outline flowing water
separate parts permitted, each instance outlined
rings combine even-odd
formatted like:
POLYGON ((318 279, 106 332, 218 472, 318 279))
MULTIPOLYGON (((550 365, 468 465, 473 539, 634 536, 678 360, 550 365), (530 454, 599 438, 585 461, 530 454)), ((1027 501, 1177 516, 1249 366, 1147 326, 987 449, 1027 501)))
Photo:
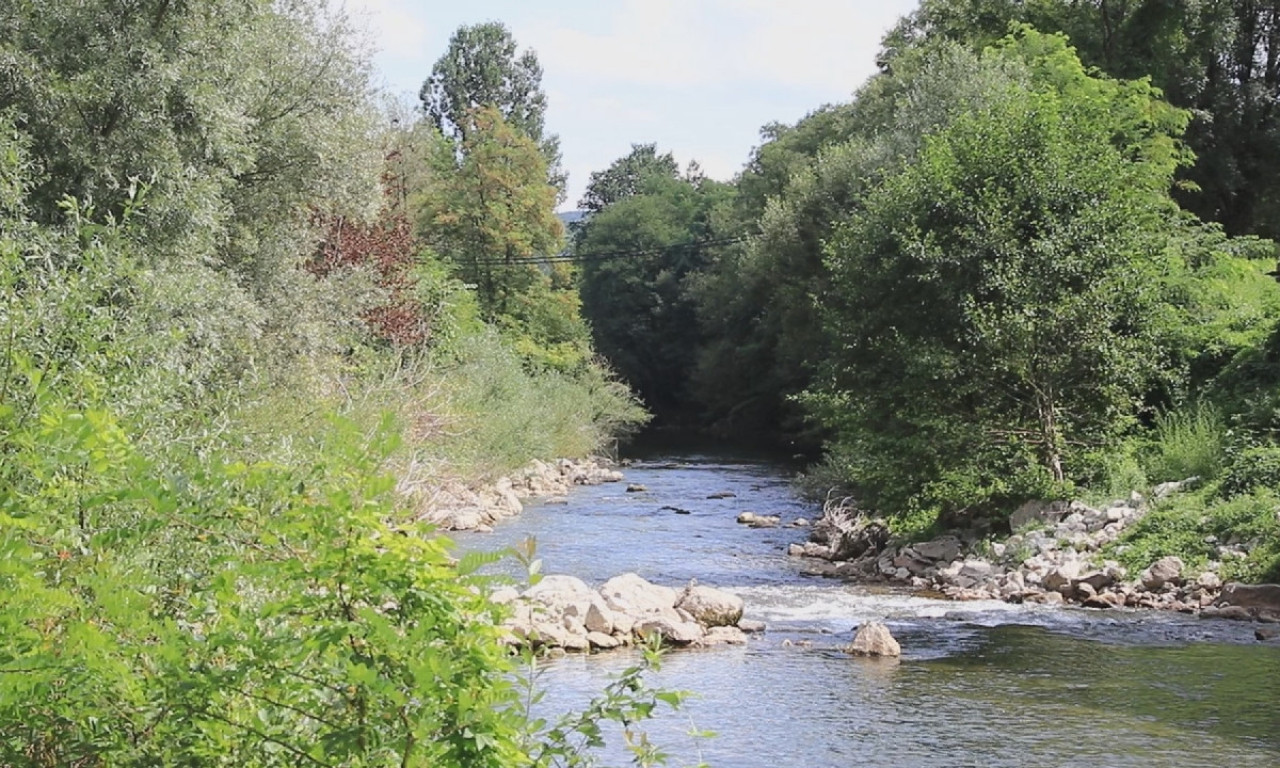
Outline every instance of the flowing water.
MULTIPOLYGON (((805 530, 792 528, 753 530, 734 522, 740 511, 782 515, 783 523, 817 514, 812 505, 797 500, 789 487, 790 468, 764 458, 684 451, 644 456, 626 469, 627 483, 645 485, 645 492, 629 493, 619 484, 577 489, 564 504, 534 504, 490 535, 458 535, 463 549, 496 549, 533 536, 546 573, 568 573, 595 584, 631 570, 655 582, 679 587, 691 579, 734 592, 746 600, 746 615, 770 626, 746 646, 670 652, 650 684, 689 691, 693 697, 678 713, 661 715, 644 730, 673 757, 672 765, 691 765, 701 759, 718 768, 1037 766, 1280 767, 1280 646, 1257 643, 1251 625, 1166 614, 1016 606, 996 602, 952 603, 804 577, 801 562, 785 555, 787 544, 805 539, 805 530), (885 621, 904 647, 901 660, 857 660, 839 652, 855 625, 871 618, 885 621), (690 737, 694 729, 715 731, 714 739, 690 737)), ((621 652, 555 659, 540 672, 545 714, 578 708, 637 657, 621 652)), ((610 765, 626 762, 616 742, 604 754, 610 765)))

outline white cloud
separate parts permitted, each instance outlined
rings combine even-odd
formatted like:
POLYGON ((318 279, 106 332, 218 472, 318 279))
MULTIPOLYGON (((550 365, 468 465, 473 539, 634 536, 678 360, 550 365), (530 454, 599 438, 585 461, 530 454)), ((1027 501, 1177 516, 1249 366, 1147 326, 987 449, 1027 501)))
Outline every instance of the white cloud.
POLYGON ((426 21, 419 5, 407 0, 348 0, 347 6, 356 18, 365 20, 374 37, 377 48, 386 55, 405 59, 428 58, 431 54, 426 49, 425 42, 432 33, 431 27, 426 21))
POLYGON ((549 94, 548 129, 561 135, 565 168, 571 173, 570 205, 577 200, 591 171, 600 170, 628 151, 632 143, 654 142, 684 162, 696 158, 710 177, 728 178, 741 168, 758 139, 758 127, 772 121, 792 122, 822 104, 847 99, 873 70, 880 39, 899 17, 915 8, 918 0, 542 0, 339 0, 357 15, 365 15, 379 49, 376 63, 390 90, 413 96, 458 25, 498 19, 508 24, 520 46, 534 48, 544 68, 544 86, 549 94))
POLYGON ((664 0, 624 0, 616 5, 605 30, 590 32, 550 16, 521 29, 538 53, 548 73, 600 83, 628 83, 641 86, 694 88, 735 83, 753 83, 828 92, 850 93, 873 69, 873 57, 882 36, 898 17, 915 6, 915 0, 887 0, 876 4, 830 0, 693 0, 681 3, 664 0))

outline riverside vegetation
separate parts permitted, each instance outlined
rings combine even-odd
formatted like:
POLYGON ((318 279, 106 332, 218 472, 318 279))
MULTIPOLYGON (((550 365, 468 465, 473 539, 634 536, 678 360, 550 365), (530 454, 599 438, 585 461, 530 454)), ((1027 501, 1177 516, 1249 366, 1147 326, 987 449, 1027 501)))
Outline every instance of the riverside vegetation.
MULTIPOLYGON (((551 725, 531 718, 502 624, 519 611, 485 597, 484 555, 457 559, 420 521, 434 489, 482 485, 540 460, 589 456, 647 418, 631 391, 595 358, 599 348, 660 418, 826 446, 815 485, 847 484, 903 538, 1003 524, 1024 500, 1116 495, 1160 481, 1196 479, 1129 528, 1126 555, 1138 569, 1173 554, 1198 567, 1232 546, 1239 578, 1275 579, 1279 562, 1280 289, 1271 278, 1276 172, 1254 160, 1276 157, 1277 19, 1273 4, 929 0, 886 39, 878 73, 846 104, 826 106, 793 126, 774 125, 733 183, 713 182, 647 144, 593 176, 570 247, 584 265, 548 260, 566 237, 554 210, 564 189, 557 138, 546 133, 539 63, 497 22, 460 29, 422 87, 420 112, 379 103, 359 35, 323 0, 17 1, 0 10, 0 757, 3 765, 451 766, 584 765, 607 720, 629 729, 674 694, 647 691, 631 669, 580 714, 551 725)), ((640 737, 627 740, 639 765, 662 757, 640 737)))
POLYGON ((848 102, 824 106, 793 125, 768 125, 744 170, 730 183, 711 181, 645 143, 592 178, 573 245, 585 255, 623 251, 631 256, 584 262, 583 304, 600 350, 624 350, 612 360, 663 420, 733 435, 762 435, 824 455, 805 480, 819 498, 833 488, 856 499, 858 517, 883 518, 896 541, 922 541, 949 533, 992 538, 1011 534, 1010 515, 1028 501, 1080 500, 1088 508, 1182 480, 1184 491, 1153 502, 1114 546, 1132 574, 1173 555, 1199 570, 1233 546, 1226 572, 1249 581, 1280 580, 1280 294, 1274 238, 1280 77, 1280 12, 1274 3, 927 0, 885 37, 875 74, 848 102))
MULTIPOLYGON (((0 22, 0 763, 9 766, 575 766, 609 720, 630 726, 659 703, 632 670, 577 717, 551 724, 529 718, 517 663, 502 644, 503 609, 487 599, 477 557, 458 560, 418 520, 424 488, 480 484, 536 459, 588 456, 645 418, 634 398, 593 357, 568 269, 543 269, 517 260, 553 251, 561 238, 553 145, 485 99, 446 100, 445 125, 386 114, 369 82, 369 60, 343 16, 317 0, 4 3, 0 22)), ((446 73, 432 81, 451 94, 465 77, 446 73)), ((636 739, 636 763, 654 762, 654 748, 636 739)), ((537 92, 536 61, 522 60, 537 92)))

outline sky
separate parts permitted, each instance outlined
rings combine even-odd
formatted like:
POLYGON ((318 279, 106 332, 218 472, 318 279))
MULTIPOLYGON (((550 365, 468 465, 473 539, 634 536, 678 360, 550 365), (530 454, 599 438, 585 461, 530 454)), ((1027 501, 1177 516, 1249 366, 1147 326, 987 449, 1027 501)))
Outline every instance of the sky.
POLYGON ((823 104, 845 101, 872 74, 879 41, 899 17, 915 9, 916 0, 506 0, 345 0, 348 11, 366 27, 377 50, 375 61, 382 87, 417 104, 417 91, 458 26, 496 20, 505 23, 522 49, 533 48, 544 68, 543 87, 548 96, 547 131, 560 135, 564 166, 570 177, 566 210, 574 210, 592 171, 602 170, 637 143, 656 143, 661 151, 672 151, 682 166, 695 159, 708 176, 727 181, 741 169, 760 140, 760 127, 773 122, 793 123, 823 104))

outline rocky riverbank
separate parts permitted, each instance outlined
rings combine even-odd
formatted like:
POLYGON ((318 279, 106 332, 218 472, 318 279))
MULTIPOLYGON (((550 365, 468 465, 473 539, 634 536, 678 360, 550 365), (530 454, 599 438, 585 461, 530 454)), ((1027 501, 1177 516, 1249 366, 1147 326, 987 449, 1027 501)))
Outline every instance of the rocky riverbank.
POLYGON ((563 497, 575 486, 619 482, 624 478, 608 459, 591 458, 582 460, 561 459, 555 462, 533 461, 526 467, 487 486, 475 488, 456 482, 433 485, 429 492, 419 493, 416 502, 420 519, 448 531, 473 530, 488 532, 498 521, 520 514, 523 510, 523 500, 531 498, 563 497))
MULTIPOLYGON (((998 599, 1016 603, 1073 603, 1092 608, 1153 608, 1218 617, 1280 622, 1280 586, 1226 584, 1219 574, 1224 560, 1245 557, 1249 542, 1224 542, 1217 547, 1218 558, 1201 569, 1191 569, 1177 557, 1165 557, 1135 575, 1103 553, 1149 510, 1146 499, 1137 493, 1099 509, 1080 502, 1029 502, 1010 517, 1011 536, 992 536, 989 531, 971 531, 913 543, 896 540, 883 520, 865 517, 850 503, 827 504, 807 543, 791 545, 790 555, 812 559, 811 574, 852 580, 897 583, 957 600, 998 599)), ((1180 492, 1178 483, 1156 488, 1157 496, 1180 492)))
POLYGON ((577 651, 606 650, 658 639, 665 645, 705 647, 714 645, 746 643, 746 633, 763 631, 764 625, 742 619, 743 599, 724 591, 691 583, 681 590, 654 584, 631 572, 611 578, 596 590, 578 578, 565 575, 548 575, 522 593, 511 587, 496 591, 491 597, 495 602, 511 605, 511 616, 503 623, 510 645, 577 651))

